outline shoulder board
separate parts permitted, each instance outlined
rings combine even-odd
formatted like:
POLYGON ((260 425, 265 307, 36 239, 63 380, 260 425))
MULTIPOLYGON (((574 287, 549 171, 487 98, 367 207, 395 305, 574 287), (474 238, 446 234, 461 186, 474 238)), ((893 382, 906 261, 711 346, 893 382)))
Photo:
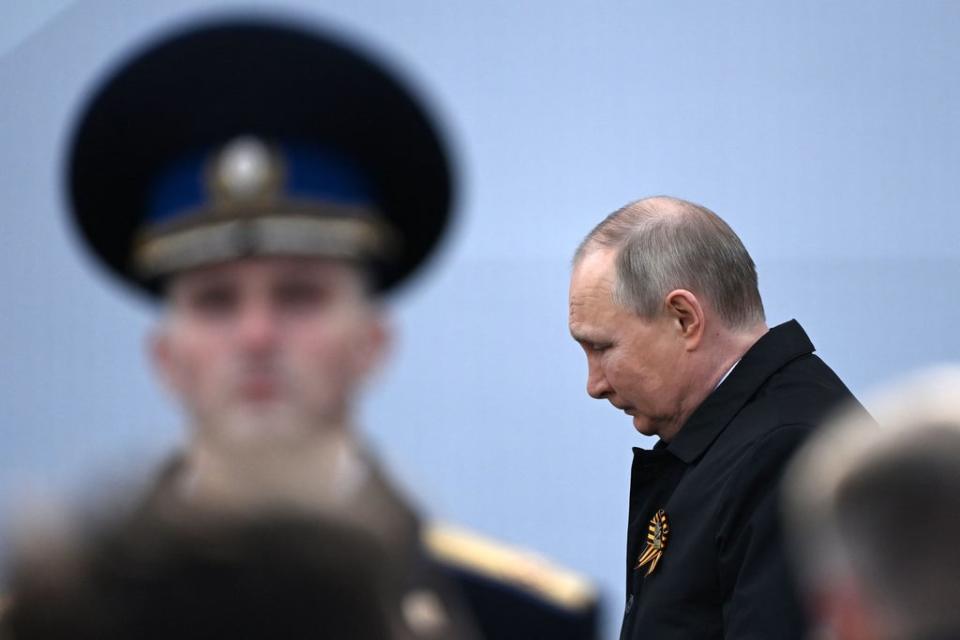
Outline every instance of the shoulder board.
POLYGON ((587 609, 596 605, 597 593, 593 584, 584 577, 552 563, 541 556, 527 550, 506 545, 478 534, 444 524, 430 523, 423 528, 423 538, 426 549, 437 561, 516 587, 561 608, 574 610, 587 609))

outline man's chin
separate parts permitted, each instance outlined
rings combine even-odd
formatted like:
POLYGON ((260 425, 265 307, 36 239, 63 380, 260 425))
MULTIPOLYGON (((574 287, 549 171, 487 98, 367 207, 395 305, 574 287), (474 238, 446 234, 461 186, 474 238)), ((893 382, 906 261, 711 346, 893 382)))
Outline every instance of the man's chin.
POLYGON ((317 430, 316 425, 312 425, 302 418, 292 415, 282 407, 261 404, 256 410, 246 406, 243 411, 231 417, 226 417, 208 426, 206 436, 211 440, 227 447, 238 448, 277 445, 301 442, 317 430))
POLYGON ((659 432, 655 423, 645 416, 633 416, 633 425, 635 430, 639 433, 646 436, 657 436, 659 432))

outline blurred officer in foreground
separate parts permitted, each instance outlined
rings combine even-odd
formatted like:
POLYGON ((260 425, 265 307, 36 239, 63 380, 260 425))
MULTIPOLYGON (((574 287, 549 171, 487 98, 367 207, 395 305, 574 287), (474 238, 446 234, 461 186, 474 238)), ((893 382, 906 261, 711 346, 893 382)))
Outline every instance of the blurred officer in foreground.
POLYGON ((880 426, 857 411, 833 421, 798 454, 785 479, 785 503, 794 559, 821 637, 842 640, 960 640, 960 402, 960 368, 933 370, 889 390, 869 406, 880 426))
POLYGON ((801 326, 794 320, 767 329, 754 262, 733 230, 710 209, 675 198, 657 197, 636 201, 609 215, 587 237, 576 252, 570 288, 570 332, 584 350, 588 366, 587 392, 594 398, 606 400, 629 416, 637 432, 660 439, 651 450, 635 448, 631 479, 626 567, 627 591, 621 639, 662 638, 798 638, 803 636, 804 616, 788 569, 777 509, 777 486, 788 459, 830 408, 853 399, 848 389, 819 357, 801 326))
POLYGON ((597 613, 592 590, 576 577, 456 530, 421 526, 419 517, 359 441, 354 411, 362 385, 381 364, 390 340, 380 297, 408 278, 433 251, 447 223, 453 192, 451 171, 439 133, 417 100, 398 80, 365 54, 325 36, 283 23, 241 19, 210 23, 161 39, 118 67, 93 95, 77 126, 69 159, 69 195, 80 234, 104 265, 127 283, 165 303, 165 311, 152 343, 152 362, 190 419, 189 441, 183 453, 166 468, 150 498, 151 508, 175 511, 184 503, 221 504, 258 495, 265 504, 283 495, 298 504, 335 513, 403 552, 410 595, 420 637, 471 637, 471 617, 487 638, 592 637, 597 613), (469 605, 462 608, 441 583, 452 575, 469 605))

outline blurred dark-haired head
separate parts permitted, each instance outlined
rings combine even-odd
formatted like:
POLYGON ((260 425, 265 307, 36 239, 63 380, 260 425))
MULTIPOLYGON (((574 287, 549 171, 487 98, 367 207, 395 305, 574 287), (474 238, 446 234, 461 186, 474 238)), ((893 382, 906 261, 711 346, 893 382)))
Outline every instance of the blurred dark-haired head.
POLYGON ((20 558, 13 566, 9 606, 2 619, 3 640, 83 640, 261 638, 372 640, 391 638, 391 578, 384 550, 370 536, 340 522, 290 512, 251 518, 202 516, 187 524, 141 514, 102 526, 68 545, 20 558))

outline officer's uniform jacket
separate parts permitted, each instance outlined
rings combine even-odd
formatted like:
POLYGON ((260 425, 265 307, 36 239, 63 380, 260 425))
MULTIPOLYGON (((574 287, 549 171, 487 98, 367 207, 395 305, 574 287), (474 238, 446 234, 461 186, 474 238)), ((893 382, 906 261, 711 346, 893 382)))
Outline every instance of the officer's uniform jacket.
MULTIPOLYGON (((339 488, 341 504, 333 513, 367 531, 389 550, 389 557, 402 560, 400 593, 395 608, 397 612, 396 637, 411 640, 526 640, 543 637, 558 640, 596 640, 599 621, 599 601, 593 585, 582 577, 526 552, 453 526, 423 521, 409 498, 397 487, 370 451, 357 451, 341 475, 350 479, 339 488)), ((181 506, 186 483, 184 459, 178 456, 163 469, 145 504, 147 509, 174 512, 181 506)))
POLYGON ((779 523, 778 482, 789 457, 830 409, 854 398, 837 376, 813 353, 814 347, 796 320, 772 328, 744 356, 713 393, 699 406, 669 444, 661 440, 652 450, 634 449, 630 497, 627 555, 627 595, 621 639, 722 638, 790 639, 804 637, 805 622, 789 571, 779 523))

